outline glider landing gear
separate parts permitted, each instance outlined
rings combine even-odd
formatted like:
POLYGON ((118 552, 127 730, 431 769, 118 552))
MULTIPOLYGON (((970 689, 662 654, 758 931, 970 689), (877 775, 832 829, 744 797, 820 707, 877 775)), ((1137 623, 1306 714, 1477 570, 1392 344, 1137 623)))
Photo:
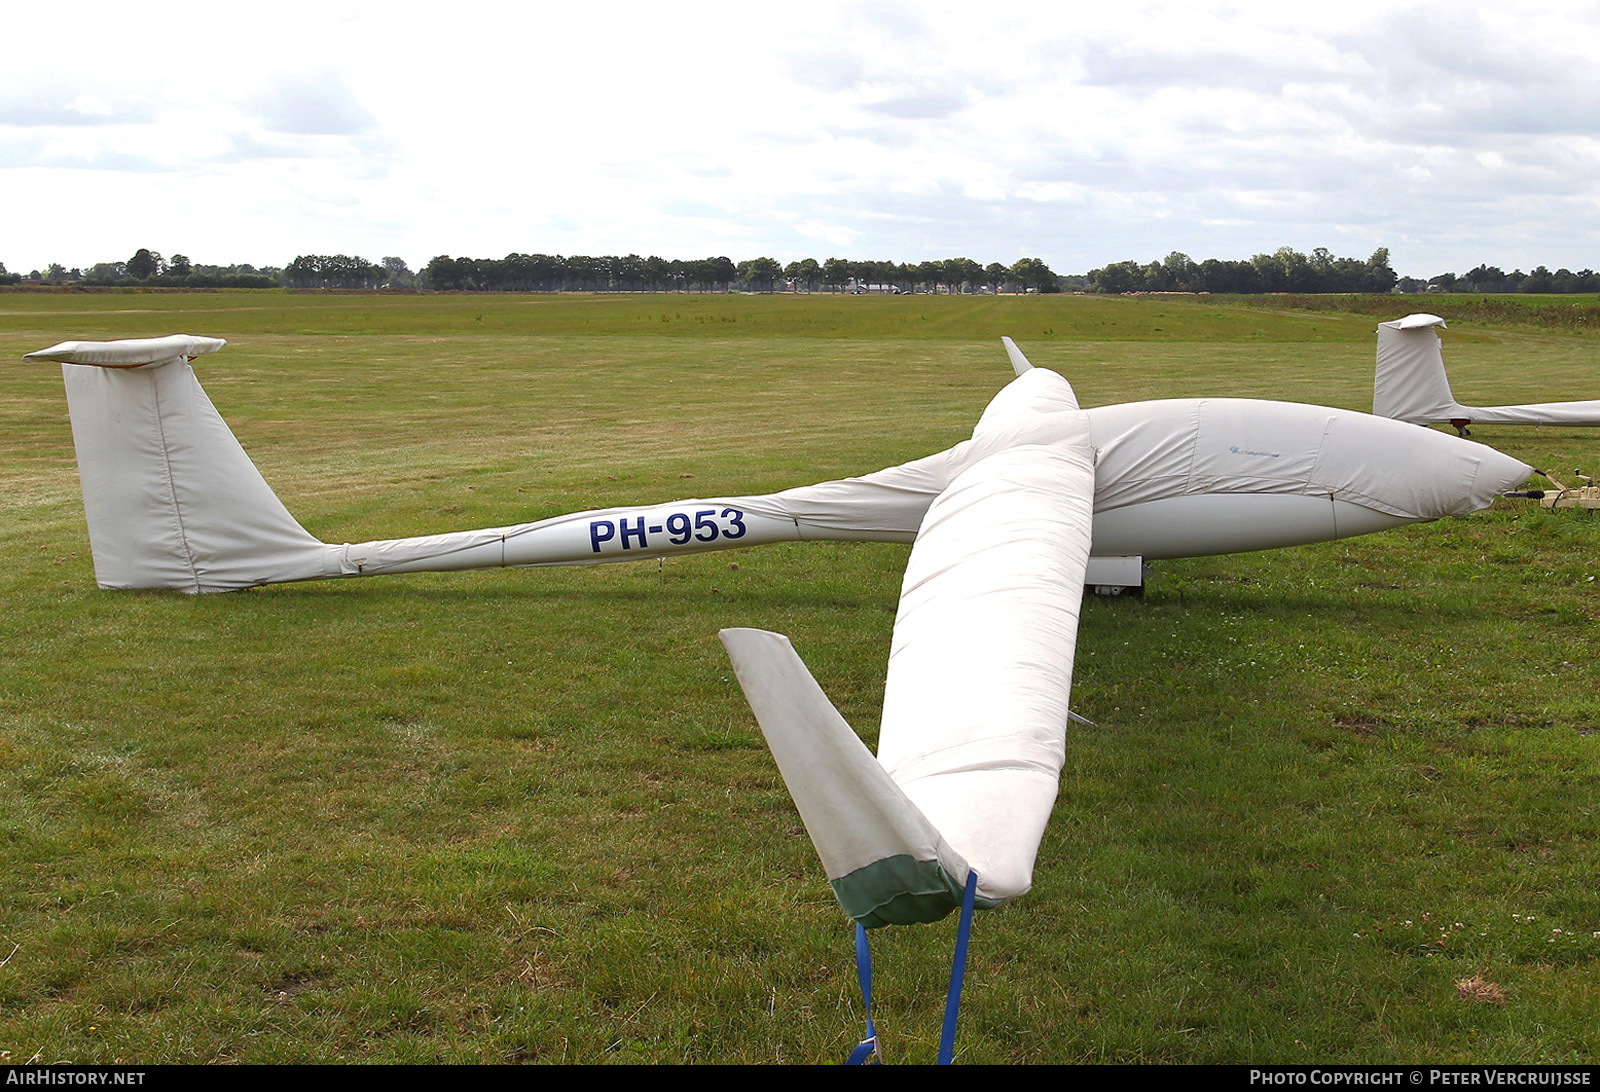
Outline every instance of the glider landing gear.
POLYGON ((1102 556, 1091 557, 1086 571, 1084 584, 1085 592, 1101 596, 1142 596, 1144 591, 1144 580, 1148 567, 1141 556, 1102 556))

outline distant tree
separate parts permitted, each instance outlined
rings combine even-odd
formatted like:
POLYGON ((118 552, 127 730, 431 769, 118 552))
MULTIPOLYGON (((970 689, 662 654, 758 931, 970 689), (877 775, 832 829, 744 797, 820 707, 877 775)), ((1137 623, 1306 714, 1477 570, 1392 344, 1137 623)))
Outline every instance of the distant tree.
POLYGON ((1458 285, 1461 290, 1484 293, 1505 291, 1506 274, 1499 268, 1481 264, 1462 276, 1458 285))
POLYGON ((302 255, 296 257, 284 270, 286 283, 294 288, 345 289, 374 289, 384 282, 387 270, 362 258, 343 255, 302 255))
POLYGON ((662 291, 670 288, 669 269, 669 264, 663 257, 652 255, 643 259, 642 264, 642 274, 646 287, 651 291, 662 291))
POLYGON ((1042 293, 1052 293, 1060 290, 1055 273, 1039 258, 1022 258, 1012 265, 1009 274, 1012 279, 1023 287, 1042 293))
POLYGON ((193 272, 191 260, 185 255, 175 253, 166 264, 166 275, 177 277, 187 277, 193 272))
POLYGON ((792 262, 784 268, 784 275, 792 282, 796 290, 814 292, 823 279, 822 266, 813 258, 808 258, 796 262, 792 262))
POLYGON ((708 282, 714 289, 719 287, 724 291, 728 290, 735 279, 737 274, 736 268, 733 262, 725 256, 705 259, 708 282))
POLYGON ((617 290, 630 291, 643 291, 646 286, 646 260, 637 254, 631 253, 611 260, 612 274, 612 287, 617 290))
POLYGON ((945 269, 944 276, 945 282, 951 286, 952 291, 968 292, 985 282, 984 268, 970 258, 960 257, 949 259, 943 263, 945 269))
POLYGON ((140 248, 125 264, 126 275, 138 280, 147 280, 157 275, 161 272, 163 265, 160 255, 145 248, 140 248))
POLYGON ((1541 265, 1534 268, 1522 281, 1518 289, 1518 292, 1546 294, 1556 291, 1555 279, 1553 274, 1545 266, 1541 265))
POLYGON ((745 284, 748 289, 766 292, 773 291, 779 278, 783 276, 783 267, 774 259, 767 257, 760 257, 739 263, 735 271, 736 278, 745 284))
POLYGON ((1162 263, 1166 291, 1195 291, 1199 272, 1198 266, 1187 254, 1173 250, 1162 263))
POLYGON ((1091 291, 1108 294, 1120 294, 1140 290, 1143 284, 1142 271, 1134 261, 1122 261, 1089 272, 1088 281, 1091 291))
POLYGON ((386 283, 395 287, 410 287, 414 283, 415 275, 404 260, 398 257, 386 256, 381 259, 381 264, 387 275, 386 283))
POLYGON ((831 291, 837 291, 843 289, 849 281, 851 274, 848 261, 841 258, 829 258, 822 263, 822 276, 825 286, 831 291))
MULTIPOLYGON (((1380 246, 1368 259, 1363 272, 1362 283, 1353 290, 1374 293, 1388 293, 1396 286, 1397 275, 1389 265, 1389 249, 1380 246)), ((1341 290, 1349 291, 1353 289, 1346 288, 1341 290)))

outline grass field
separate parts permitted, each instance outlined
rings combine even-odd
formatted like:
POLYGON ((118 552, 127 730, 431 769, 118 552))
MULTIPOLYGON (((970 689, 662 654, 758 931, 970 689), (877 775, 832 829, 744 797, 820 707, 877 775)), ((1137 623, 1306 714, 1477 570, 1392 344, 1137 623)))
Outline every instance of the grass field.
MULTIPOLYGON (((1084 404, 1217 393, 1371 407, 1374 316, 1239 299, 433 296, 0 292, 0 559, 0 793, 0 1062, 800 1062, 841 1060, 862 1030, 850 934, 716 639, 719 627, 752 625, 786 632, 849 722, 874 738, 905 547, 831 544, 780 546, 629 565, 330 581, 203 597, 95 589, 59 371, 16 359, 56 341, 192 332, 231 339, 196 372, 266 477, 310 532, 334 542, 504 524, 590 507, 762 491, 872 470, 956 443, 1009 376, 1000 334, 1073 381, 1084 404)), ((1595 517, 1506 501, 1474 517, 1296 550, 1157 564, 1144 598, 1086 603, 1072 704, 1095 725, 1077 728, 1031 894, 976 921, 958 1062, 1593 1062, 1600 1053, 1600 734, 1600 555, 1595 517)), ((1481 404, 1600 397, 1600 342, 1521 314, 1495 327, 1454 321, 1445 346, 1457 395, 1481 404)), ((933 1060, 954 929, 949 923, 876 932, 876 1019, 892 1062, 933 1060)), ((1597 430, 1480 428, 1475 438, 1549 469, 1600 468, 1597 430)))

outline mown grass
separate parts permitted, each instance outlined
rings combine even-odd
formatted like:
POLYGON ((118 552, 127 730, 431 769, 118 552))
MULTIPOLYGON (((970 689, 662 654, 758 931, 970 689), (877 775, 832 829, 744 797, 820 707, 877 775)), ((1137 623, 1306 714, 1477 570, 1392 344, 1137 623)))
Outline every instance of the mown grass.
MULTIPOLYGON (((873 738, 905 548, 815 544, 583 570, 524 570, 310 584, 205 598, 95 590, 58 374, 18 362, 0 372, 4 666, 0 668, 0 1053, 19 1061, 807 1061, 840 1059, 861 1027, 848 931, 714 636, 725 625, 786 631, 846 718, 873 738)), ((1090 600, 1084 613, 1073 704, 1095 724, 1073 729, 1060 799, 1030 896, 978 920, 959 1045, 961 1061, 1592 1061, 1599 953, 1595 518, 1505 502, 1472 518, 1298 550, 1159 564, 1143 600, 1090 600), (1455 984, 1475 977, 1501 988, 1504 1003, 1464 1001, 1455 984)), ((1370 405, 1373 318, 1199 300, 435 297, 0 293, 0 351, 14 358, 57 340, 195 331, 233 340, 198 368, 208 391, 288 505, 319 537, 339 541, 505 523, 589 506, 777 488, 900 462, 958 441, 1008 375, 998 334, 1072 378, 1085 404, 1208 392, 1370 405)), ((1447 352, 1458 394, 1495 402, 1596 396, 1590 338, 1511 324, 1449 331, 1447 352)), ((878 1021, 894 1061, 932 1060, 953 932, 947 924, 876 933, 878 1021)), ((1595 466, 1593 430, 1482 428, 1479 438, 1540 466, 1595 466)))

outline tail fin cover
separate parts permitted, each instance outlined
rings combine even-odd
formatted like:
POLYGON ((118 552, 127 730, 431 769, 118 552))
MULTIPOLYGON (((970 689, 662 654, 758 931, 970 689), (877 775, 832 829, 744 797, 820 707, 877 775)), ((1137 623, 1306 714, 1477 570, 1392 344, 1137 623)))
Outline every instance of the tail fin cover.
POLYGON ((316 540, 295 521, 262 478, 200 386, 187 359, 222 348, 224 340, 176 335, 164 338, 111 342, 67 342, 29 355, 24 359, 61 361, 82 486, 97 583, 103 588, 167 588, 190 592, 210 592, 339 574, 338 551, 316 540))
POLYGON ((1376 363, 1373 414, 1423 426, 1470 416, 1457 403, 1450 388, 1443 361, 1440 340, 1433 327, 1445 327, 1444 319, 1428 314, 1413 314, 1404 318, 1379 324, 1376 363))

